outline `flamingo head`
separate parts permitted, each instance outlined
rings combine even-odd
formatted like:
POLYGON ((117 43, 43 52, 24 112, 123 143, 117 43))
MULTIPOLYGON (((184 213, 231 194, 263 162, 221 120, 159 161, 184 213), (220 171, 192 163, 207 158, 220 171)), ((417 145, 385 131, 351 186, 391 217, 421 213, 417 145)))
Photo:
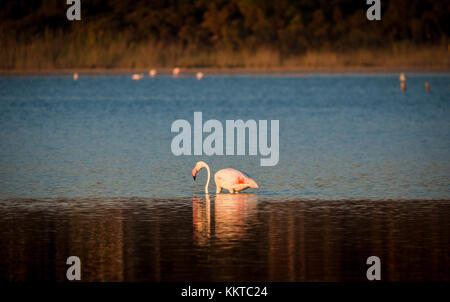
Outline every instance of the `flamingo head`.
POLYGON ((197 174, 201 169, 206 167, 206 163, 202 162, 204 161, 199 161, 199 163, 198 161, 192 171, 192 175, 194 180, 196 179, 196 176, 197 174))

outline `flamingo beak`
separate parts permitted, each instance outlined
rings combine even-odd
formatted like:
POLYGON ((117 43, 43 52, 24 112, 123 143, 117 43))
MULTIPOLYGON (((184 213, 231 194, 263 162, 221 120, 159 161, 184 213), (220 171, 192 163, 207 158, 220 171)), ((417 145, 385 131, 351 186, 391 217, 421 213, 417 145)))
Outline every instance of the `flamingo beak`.
POLYGON ((198 171, 195 167, 192 171, 192 176, 195 182, 196 176, 196 175, 198 171))

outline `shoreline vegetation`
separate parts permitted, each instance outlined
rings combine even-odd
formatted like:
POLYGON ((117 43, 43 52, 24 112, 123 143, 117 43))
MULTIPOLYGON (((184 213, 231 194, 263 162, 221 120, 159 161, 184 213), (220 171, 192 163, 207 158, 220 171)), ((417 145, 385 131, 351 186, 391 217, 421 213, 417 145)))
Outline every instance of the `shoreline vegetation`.
POLYGON ((218 73, 227 72, 236 73, 247 72, 301 73, 322 72, 369 72, 404 71, 425 72, 429 71, 446 72, 450 71, 450 50, 442 46, 425 47, 415 47, 403 51, 381 50, 369 50, 363 49, 344 52, 320 51, 313 51, 298 55, 293 55, 283 58, 278 52, 265 49, 253 52, 249 51, 231 52, 224 51, 210 52, 195 52, 172 48, 172 55, 162 49, 156 49, 145 45, 137 46, 119 58, 118 54, 108 54, 107 50, 92 48, 78 55, 70 52, 70 45, 68 53, 58 47, 58 55, 49 57, 48 52, 52 52, 49 47, 35 46, 34 44, 16 47, 10 54, 4 54, 0 49, 1 57, 11 59, 7 62, 15 62, 8 66, 0 65, 0 73, 59 73, 72 72, 95 73, 117 73, 138 72, 147 73, 151 69, 156 69, 159 74, 172 72, 172 68, 177 67, 181 68, 183 73, 188 73, 197 71, 218 73), (169 55, 171 59, 160 59, 169 55), (116 58, 115 62, 111 62, 112 57, 116 58), (167 62, 161 65, 161 61, 167 62))
POLYGON ((420 0, 393 0, 382 1, 382 21, 368 21, 366 15, 367 6, 365 1, 352 2, 347 0, 313 1, 305 0, 256 1, 252 0, 176 0, 170 1, 92 0, 81 5, 81 21, 68 21, 66 15, 67 6, 63 0, 43 0, 21 1, 7 0, 0 3, 0 73, 41 72, 147 72, 150 68, 168 72, 175 67, 192 70, 236 72, 240 71, 301 72, 394 71, 450 71, 450 45, 448 19, 450 8, 444 1, 420 0))

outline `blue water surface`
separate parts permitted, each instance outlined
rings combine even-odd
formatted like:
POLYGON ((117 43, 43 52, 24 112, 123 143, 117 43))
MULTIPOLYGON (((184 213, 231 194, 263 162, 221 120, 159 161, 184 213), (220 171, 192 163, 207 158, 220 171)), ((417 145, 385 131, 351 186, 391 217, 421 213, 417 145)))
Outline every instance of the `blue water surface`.
MULTIPOLYGON (((208 74, 200 81, 192 77, 156 77, 133 81, 129 74, 113 75, 81 75, 77 82, 67 75, 0 76, 0 198, 122 197, 183 197, 202 192, 207 172, 200 172, 196 182, 192 180, 191 171, 196 161, 205 160, 213 171, 228 167, 244 170, 260 184, 259 196, 268 199, 291 197, 309 199, 450 199, 450 74, 440 74, 407 74, 407 92, 401 93, 397 74, 369 74, 286 76, 267 75, 261 76, 208 74), (194 111, 203 112, 203 120, 216 119, 224 125, 226 120, 280 120, 280 161, 275 167, 261 167, 259 156, 174 156, 169 145, 176 133, 171 133, 171 123, 178 119, 188 120, 193 125, 194 111), (424 81, 430 82, 431 92, 425 90, 424 81)), ((216 192, 212 182, 209 192, 216 192)))

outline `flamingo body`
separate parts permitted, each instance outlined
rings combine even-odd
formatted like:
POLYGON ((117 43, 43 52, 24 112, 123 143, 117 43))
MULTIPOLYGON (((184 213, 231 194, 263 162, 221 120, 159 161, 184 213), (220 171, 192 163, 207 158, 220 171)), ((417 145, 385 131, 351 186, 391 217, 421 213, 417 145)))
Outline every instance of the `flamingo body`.
POLYGON ((230 168, 220 170, 215 173, 214 180, 217 188, 216 193, 220 193, 222 189, 225 189, 232 193, 237 192, 244 190, 248 188, 258 188, 257 183, 251 178, 247 175, 240 171, 230 168))
MULTIPOLYGON (((239 192, 248 188, 259 188, 258 184, 250 177, 246 174, 240 171, 231 168, 227 168, 219 171, 215 173, 214 178, 216 185, 216 193, 221 193, 222 189, 226 189, 231 193, 239 192)), ((208 188, 210 180, 210 170, 208 165, 202 161, 198 161, 192 171, 192 175, 195 181, 197 172, 203 168, 207 168, 208 176, 207 182, 205 186, 205 193, 208 193, 208 188)))

